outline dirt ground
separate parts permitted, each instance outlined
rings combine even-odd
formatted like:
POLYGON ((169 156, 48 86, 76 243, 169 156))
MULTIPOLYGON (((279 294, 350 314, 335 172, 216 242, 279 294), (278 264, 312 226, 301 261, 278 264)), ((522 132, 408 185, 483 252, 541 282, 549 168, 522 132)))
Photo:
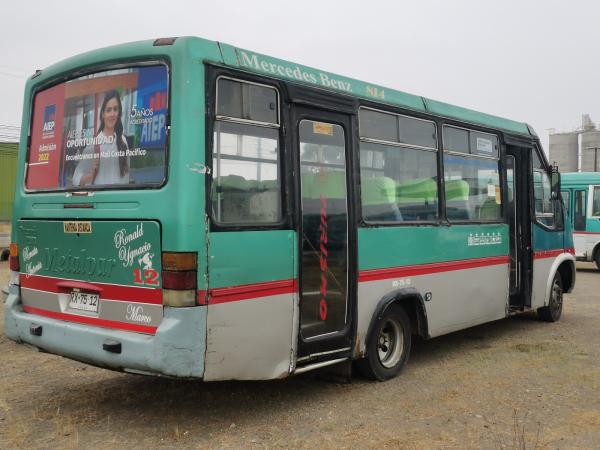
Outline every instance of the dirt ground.
MULTIPOLYGON (((6 339, 0 326, 0 448, 312 448, 503 449, 545 449, 600 448, 600 273, 590 264, 579 264, 576 292, 566 297, 562 320, 554 325, 537 321, 534 315, 518 316, 427 341, 417 341, 405 371, 398 378, 381 384, 357 378, 350 384, 338 384, 304 376, 273 382, 234 382, 206 383, 169 380, 111 372, 35 351, 6 339)), ((9 274, 6 261, 0 264, 0 285, 5 285, 9 274)), ((0 323, 4 323, 1 305, 0 323)))

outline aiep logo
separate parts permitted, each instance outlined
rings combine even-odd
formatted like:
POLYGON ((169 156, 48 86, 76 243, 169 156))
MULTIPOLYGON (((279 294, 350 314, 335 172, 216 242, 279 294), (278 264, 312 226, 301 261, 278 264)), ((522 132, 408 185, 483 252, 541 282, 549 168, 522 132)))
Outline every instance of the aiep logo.
POLYGON ((55 126, 55 122, 56 106, 55 104, 45 106, 44 113, 43 134, 53 134, 55 126))

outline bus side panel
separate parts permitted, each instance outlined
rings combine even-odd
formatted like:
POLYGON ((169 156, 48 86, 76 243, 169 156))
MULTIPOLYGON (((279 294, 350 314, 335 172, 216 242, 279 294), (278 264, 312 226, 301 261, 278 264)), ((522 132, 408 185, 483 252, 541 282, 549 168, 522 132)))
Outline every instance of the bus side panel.
POLYGON ((546 305, 548 301, 549 291, 549 286, 552 281, 557 266, 556 262, 557 258, 562 258, 565 253, 564 246, 564 235, 563 231, 553 231, 544 229, 539 224, 534 224, 533 227, 534 252, 533 256, 534 260, 533 265, 533 283, 531 307, 535 309, 546 305))
POLYGON ((588 203, 585 233, 582 233, 585 249, 585 256, 587 261, 592 261, 594 257, 594 251, 600 242, 600 218, 598 215, 598 205, 593 202, 598 197, 594 195, 594 191, 600 189, 600 187, 596 185, 591 185, 588 197, 588 203))
POLYGON ((237 379, 242 380, 252 380, 282 378, 289 374, 297 338, 297 310, 298 306, 295 232, 287 230, 270 231, 220 232, 211 233, 209 248, 209 286, 207 328, 207 344, 204 381, 237 379))
POLYGON ((425 300, 429 333, 432 337, 485 322, 505 317, 507 311, 509 266, 508 251, 508 227, 504 224, 483 225, 456 225, 449 227, 409 227, 360 229, 359 234, 359 274, 358 328, 361 350, 365 345, 364 338, 378 302, 385 295, 395 290, 410 287, 415 288, 425 300))
MULTIPOLYGON (((376 281, 363 282, 359 284, 359 298, 362 303, 359 309, 359 329, 363 330, 362 337, 368 327, 378 301, 385 295, 397 289, 398 282, 408 284, 430 300, 425 302, 430 338, 501 318, 506 317, 506 300, 508 289, 506 281, 508 277, 508 263, 503 259, 498 258, 495 262, 486 263, 486 266, 437 273, 435 268, 425 268, 435 272, 425 275, 393 278, 376 281)), ((367 343, 361 342, 361 349, 367 343)))

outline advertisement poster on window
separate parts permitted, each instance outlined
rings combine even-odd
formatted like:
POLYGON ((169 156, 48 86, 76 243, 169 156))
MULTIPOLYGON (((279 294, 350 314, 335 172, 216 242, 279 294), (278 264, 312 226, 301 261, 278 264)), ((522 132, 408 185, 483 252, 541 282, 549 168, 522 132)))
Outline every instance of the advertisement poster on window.
POLYGON ((31 190, 59 190, 138 187, 160 185, 165 178, 168 105, 168 77, 166 65, 152 65, 99 72, 62 83, 40 92, 35 97, 26 180, 26 189, 31 190))

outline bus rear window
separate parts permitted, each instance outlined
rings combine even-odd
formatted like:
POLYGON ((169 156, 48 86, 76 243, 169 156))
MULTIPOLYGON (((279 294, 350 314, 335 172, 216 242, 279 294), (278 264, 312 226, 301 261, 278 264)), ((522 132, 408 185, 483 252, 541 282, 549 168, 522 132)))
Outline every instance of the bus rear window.
POLYGON ((118 189, 148 187, 162 185, 166 175, 168 96, 168 74, 166 65, 158 64, 103 71, 80 77, 54 86, 36 94, 33 108, 30 149, 28 154, 25 186, 27 190, 40 191, 51 191, 108 188, 118 189))

